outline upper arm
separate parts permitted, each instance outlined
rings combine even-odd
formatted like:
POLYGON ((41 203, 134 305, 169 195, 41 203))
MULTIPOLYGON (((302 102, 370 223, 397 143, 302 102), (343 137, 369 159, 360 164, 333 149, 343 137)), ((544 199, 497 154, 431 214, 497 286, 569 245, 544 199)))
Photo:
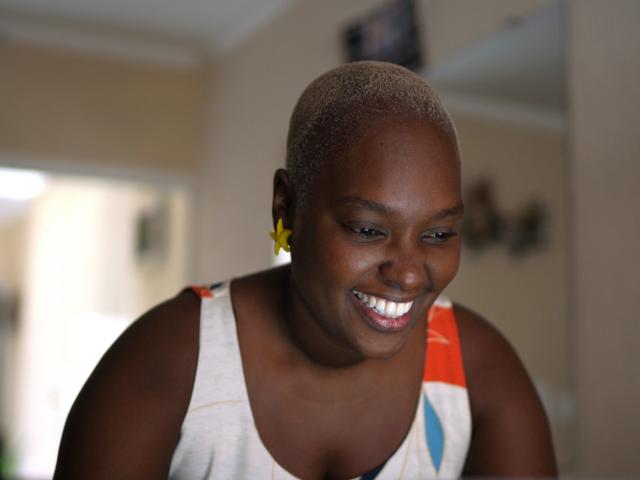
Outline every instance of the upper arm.
POLYGON ((133 323, 105 354, 83 387, 70 411, 64 430, 58 455, 55 478, 133 478, 137 479, 167 477, 172 455, 179 438, 181 424, 188 406, 197 363, 199 302, 195 296, 185 293, 155 308, 133 323))
POLYGON ((458 322, 473 421, 473 429, 470 447, 465 468, 465 475, 546 477, 558 475, 548 422, 540 400, 522 363, 506 339, 490 324, 469 310, 456 306, 456 315, 458 322))

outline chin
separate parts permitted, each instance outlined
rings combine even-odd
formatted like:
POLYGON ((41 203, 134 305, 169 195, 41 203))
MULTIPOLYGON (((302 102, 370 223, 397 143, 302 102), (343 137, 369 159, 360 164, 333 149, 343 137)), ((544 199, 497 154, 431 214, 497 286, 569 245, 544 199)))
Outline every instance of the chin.
POLYGON ((367 335, 367 338, 362 338, 357 343, 357 348, 363 358, 370 360, 386 360, 392 358, 404 349, 409 339, 408 331, 406 332, 384 333, 375 332, 373 335, 367 335))

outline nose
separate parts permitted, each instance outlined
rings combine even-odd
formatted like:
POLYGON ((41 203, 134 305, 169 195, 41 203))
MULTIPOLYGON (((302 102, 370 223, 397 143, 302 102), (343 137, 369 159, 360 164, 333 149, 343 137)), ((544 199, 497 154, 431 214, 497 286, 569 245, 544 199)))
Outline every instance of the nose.
POLYGON ((385 284, 391 287, 405 291, 416 292, 425 288, 428 282, 428 270, 426 264, 420 256, 410 252, 405 252, 393 256, 379 265, 379 271, 382 279, 385 284))

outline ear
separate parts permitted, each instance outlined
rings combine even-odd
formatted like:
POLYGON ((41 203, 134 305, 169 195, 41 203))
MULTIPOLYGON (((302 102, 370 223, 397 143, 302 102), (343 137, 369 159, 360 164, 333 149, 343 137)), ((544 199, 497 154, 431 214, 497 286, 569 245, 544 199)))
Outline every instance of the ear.
POLYGON ((275 172, 274 177, 273 189, 272 210, 273 223, 274 229, 279 218, 282 218, 285 227, 293 230, 293 221, 295 217, 295 207, 296 203, 295 194, 295 190, 291 182, 289 174, 287 170, 280 168, 275 172))

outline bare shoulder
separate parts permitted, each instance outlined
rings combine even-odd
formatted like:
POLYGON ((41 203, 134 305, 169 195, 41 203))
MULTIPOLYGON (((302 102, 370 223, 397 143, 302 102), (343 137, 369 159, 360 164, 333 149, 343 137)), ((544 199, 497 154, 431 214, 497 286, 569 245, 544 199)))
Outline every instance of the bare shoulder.
POLYGON ((167 476, 172 454, 179 438, 180 427, 189 403, 197 362, 200 300, 193 293, 184 292, 149 311, 133 323, 109 349, 96 367, 78 396, 67 419, 59 451, 56 478, 158 478, 167 476))
POLYGON ((466 475, 547 477, 557 475, 557 471, 548 421, 540 400, 522 362, 505 337, 489 322, 474 312, 456 304, 454 309, 458 325, 464 365, 466 374, 473 422, 473 433, 465 470, 466 475))
MULTIPOLYGON (((481 385, 484 377, 489 376, 505 368, 517 370, 524 369, 512 346, 495 326, 475 312, 459 304, 454 304, 454 310, 459 332, 466 375, 469 381, 475 381, 481 385)), ((525 372, 510 372, 515 373, 527 373, 525 372)))

